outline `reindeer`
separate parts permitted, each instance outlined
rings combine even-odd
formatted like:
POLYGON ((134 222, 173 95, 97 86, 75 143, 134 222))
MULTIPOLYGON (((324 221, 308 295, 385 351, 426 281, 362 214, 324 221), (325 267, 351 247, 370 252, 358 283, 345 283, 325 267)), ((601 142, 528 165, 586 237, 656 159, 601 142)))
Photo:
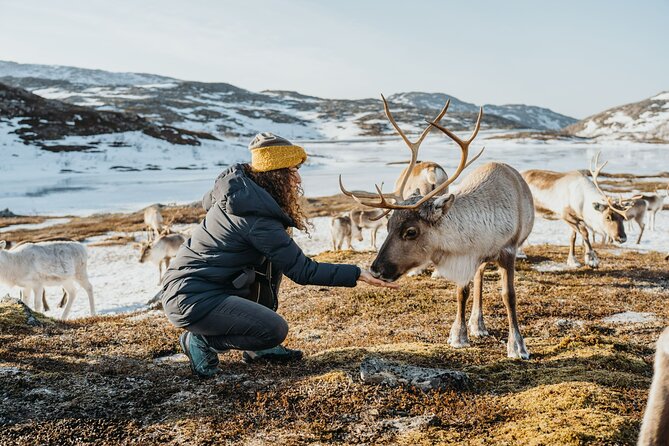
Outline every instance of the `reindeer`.
POLYGON ((4 250, 6 242, 0 240, 0 280, 8 285, 21 287, 24 301, 28 299, 32 291, 34 302, 34 310, 41 312, 44 286, 55 285, 62 285, 67 295, 65 307, 61 319, 67 319, 76 295, 75 283, 79 284, 86 292, 88 296, 91 315, 95 315, 95 309, 92 285, 89 281, 87 271, 87 255, 85 247, 80 242, 53 242, 27 243, 16 247, 11 250, 4 250))
POLYGON ((162 235, 152 242, 146 242, 142 244, 139 263, 144 263, 148 261, 157 265, 159 269, 159 279, 158 284, 161 284, 163 273, 163 264, 166 271, 169 267, 172 257, 176 256, 178 249, 186 240, 184 236, 178 233, 162 235))
POLYGON ((663 446, 669 444, 669 327, 665 329, 657 340, 653 377, 646 408, 644 414, 637 445, 642 446, 663 446))
POLYGON ((378 230, 384 226, 387 222, 383 211, 375 210, 366 210, 357 209, 350 211, 350 215, 352 234, 358 242, 363 240, 362 229, 370 229, 371 241, 370 240, 371 246, 376 251, 376 239, 378 230))
MULTIPOLYGON (((663 209, 663 204, 665 196, 655 193, 657 194, 645 194, 638 196, 640 198, 644 200, 648 203, 648 208, 647 206, 649 229, 652 231, 656 230, 655 229, 655 219, 657 212, 663 209)), ((667 190, 667 194, 669 194, 669 187, 667 190)))
POLYGON ((640 243, 645 227, 645 217, 648 207, 648 202, 642 198, 634 197, 628 200, 619 200, 620 206, 625 211, 625 218, 628 222, 628 230, 632 230, 632 221, 635 221, 639 227, 640 232, 636 240, 636 244, 640 243))
POLYGON ((144 222, 150 233, 149 240, 159 236, 163 232, 165 227, 163 223, 164 221, 162 215, 158 206, 154 205, 149 207, 145 209, 144 214, 144 222))
POLYGON ((619 243, 624 243, 627 239, 623 225, 626 209, 619 209, 600 187, 597 180, 599 174, 607 162, 598 167, 599 152, 594 159, 595 169, 590 166, 591 182, 582 171, 575 171, 563 173, 544 170, 528 170, 521 174, 531 189, 536 210, 546 219, 561 219, 567 223, 572 230, 570 242, 570 248, 567 264, 574 267, 581 266, 574 256, 577 233, 581 234, 585 246, 584 263, 593 268, 599 267, 599 260, 590 242, 588 228, 595 233, 602 234, 619 243))
POLYGON ((346 242, 348 249, 352 249, 351 241, 352 231, 351 219, 350 216, 344 215, 332 217, 331 224, 331 232, 334 252, 342 249, 343 242, 346 242))
MULTIPOLYGON (((403 190, 403 195, 408 196, 417 191, 421 195, 425 195, 447 180, 448 176, 444 169, 437 163, 430 161, 417 162, 416 165, 411 170, 403 190)), ((395 184, 395 188, 398 189, 404 176, 407 175, 408 167, 402 171, 395 184)), ((443 194, 448 193, 448 187, 440 193, 443 194)))
MULTIPOLYGON (((495 262, 499 267, 503 300, 507 311, 509 330, 507 353, 509 357, 527 359, 529 355, 517 323, 514 275, 516 251, 531 232, 534 220, 534 209, 530 190, 520 174, 510 166, 500 163, 489 163, 479 167, 462 180, 459 189, 455 194, 438 195, 457 179, 464 170, 481 155, 482 151, 468 161, 470 145, 479 132, 483 113, 481 108, 472 134, 468 140, 462 140, 449 130, 438 124, 448 109, 450 100, 415 142, 409 141, 392 116, 387 101, 383 98, 386 116, 412 152, 411 168, 415 163, 420 145, 432 128, 437 128, 457 143, 461 151, 460 162, 454 174, 446 181, 424 196, 415 194, 407 199, 402 195, 405 187, 399 187, 394 193, 384 194, 378 185, 375 193, 357 191, 351 192, 344 188, 340 177, 340 187, 343 193, 365 206, 393 211, 388 224, 388 235, 371 267, 371 273, 376 277, 389 282, 395 281, 410 270, 432 262, 443 276, 457 284, 457 313, 449 335, 449 344, 456 348, 469 346, 465 314, 466 301, 470 291, 470 282, 474 279, 474 300, 472 313, 468 325, 472 336, 484 336, 488 334, 484 324, 482 310, 482 288, 484 268, 488 262, 495 262)), ((408 179, 406 173, 400 184, 405 185, 408 179)))

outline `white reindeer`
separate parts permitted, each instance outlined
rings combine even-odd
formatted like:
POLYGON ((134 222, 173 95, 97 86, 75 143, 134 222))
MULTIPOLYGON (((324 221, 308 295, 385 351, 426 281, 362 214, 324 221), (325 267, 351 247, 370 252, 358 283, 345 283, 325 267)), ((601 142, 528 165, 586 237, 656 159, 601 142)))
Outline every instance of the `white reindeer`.
POLYGON ((644 194, 637 196, 645 200, 648 204, 647 211, 649 228, 651 231, 655 231, 655 220, 657 212, 663 209, 663 205, 665 196, 659 193, 654 194, 644 194))
POLYGON ((665 328, 657 341, 654 368, 654 373, 647 403, 642 423, 638 440, 638 446, 664 446, 669 444, 669 328, 665 328))
POLYGON ((43 291, 45 286, 61 285, 67 294, 67 301, 61 319, 67 319, 76 296, 76 282, 86 291, 89 300, 90 314, 95 316, 95 307, 92 286, 89 281, 87 271, 87 255, 86 248, 80 242, 53 242, 27 243, 10 250, 4 250, 6 242, 0 240, 0 280, 10 286, 19 286, 22 290, 23 298, 27 300, 32 292, 35 310, 41 312, 42 306, 43 291))
MULTIPOLYGON (((416 165, 412 168, 402 191, 402 195, 408 197, 417 191, 421 195, 425 195, 433 190, 448 179, 448 175, 440 165, 431 161, 416 162, 416 165)), ((405 175, 408 170, 408 166, 402 172, 396 182, 395 187, 398 190, 405 175)), ((440 195, 448 193, 448 188, 441 191, 440 195)))
POLYGON ((155 241, 142 244, 139 262, 144 263, 148 261, 157 265, 159 269, 159 276, 158 285, 161 283, 164 269, 166 271, 170 264, 171 258, 175 256, 179 248, 186 240, 184 236, 176 233, 159 236, 155 241))
POLYGON ((595 169, 590 169, 592 181, 581 171, 575 171, 563 173, 544 170, 529 170, 521 173, 531 190, 537 213, 548 219, 561 219, 567 223, 572 230, 570 242, 570 248, 567 264, 574 267, 581 266, 575 256, 575 244, 577 233, 581 234, 585 246, 584 261, 586 265, 595 268, 599 266, 599 260, 590 242, 588 230, 604 235, 617 242, 624 243, 627 239, 623 224, 625 217, 625 209, 619 209, 598 185, 597 178, 606 162, 598 167, 599 152, 595 158, 595 169))
MULTIPOLYGON (((449 342, 452 347, 464 347, 469 345, 465 313, 466 301, 469 295, 470 283, 474 279, 474 304, 468 326, 473 337, 488 335, 482 317, 482 291, 483 271, 487 262, 495 262, 499 267, 503 298, 507 311, 509 330, 507 353, 509 357, 527 359, 529 355, 518 326, 514 282, 515 253, 533 229, 534 209, 530 190, 518 172, 507 164, 489 163, 474 170, 462 182, 456 194, 437 195, 456 180, 467 166, 480 156, 481 152, 468 162, 469 147, 480 128, 483 110, 479 112, 474 131, 468 140, 464 141, 438 123, 448 109, 449 101, 431 125, 441 130, 460 146, 461 158, 457 170, 449 179, 423 197, 413 195, 407 200, 399 193, 405 189, 400 187, 394 194, 383 194, 377 186, 377 193, 349 192, 341 186, 342 192, 367 206, 394 211, 388 224, 389 233, 371 267, 371 273, 376 277, 389 282, 395 281, 409 270, 432 262, 443 276, 455 282, 457 286, 457 314, 450 332, 449 342)), ((429 131, 429 126, 416 142, 410 142, 395 122, 384 99, 387 117, 412 151, 412 164, 415 163, 419 146, 429 131)))
POLYGON ((347 215, 340 215, 332 218, 331 223, 331 232, 333 247, 333 251, 340 251, 345 241, 349 250, 352 249, 351 241, 352 231, 351 218, 347 215))
POLYGON ((159 207, 154 205, 149 207, 145 209, 144 214, 144 221, 146 226, 151 232, 152 237, 157 237, 163 232, 164 228, 164 221, 161 213, 159 207))
POLYGON ((636 222, 640 231, 636 241, 636 245, 640 243, 646 224, 644 222, 648 207, 648 202, 641 198, 633 197, 632 199, 626 200, 620 200, 620 204, 621 208, 625 209, 625 218, 628 223, 628 230, 632 230, 632 221, 636 222))
POLYGON ((371 235, 370 246, 376 251, 376 240, 378 231, 387 224, 387 219, 383 218, 387 215, 381 210, 365 210, 355 209, 349 212, 352 227, 352 235, 356 240, 361 241, 363 240, 362 231, 364 229, 370 229, 370 237, 371 235))

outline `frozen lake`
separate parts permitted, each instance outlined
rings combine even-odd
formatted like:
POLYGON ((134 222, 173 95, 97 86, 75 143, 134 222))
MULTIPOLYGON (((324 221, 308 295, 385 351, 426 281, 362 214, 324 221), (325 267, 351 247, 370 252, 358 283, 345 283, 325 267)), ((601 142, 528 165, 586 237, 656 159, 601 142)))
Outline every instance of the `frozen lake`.
MULTIPOLYGON (((19 214, 81 215, 109 211, 134 211, 152 203, 185 203, 200 199, 213 184, 216 177, 228 164, 249 160, 249 152, 239 145, 207 141, 200 147, 176 146, 169 150, 151 143, 150 138, 128 138, 128 147, 101 147, 97 153, 52 153, 18 143, 7 143, 0 145, 4 161, 0 168, 0 209, 8 208, 19 214)), ((511 141, 487 138, 491 133, 482 132, 472 148, 472 153, 485 145, 485 152, 475 165, 490 161, 506 162, 519 170, 538 168, 561 171, 587 168, 589 160, 598 150, 602 150, 602 160, 610 161, 604 172, 624 172, 642 174, 654 174, 669 170, 669 145, 638 144, 625 142, 574 143, 568 142, 511 141)), ((385 182, 385 191, 391 190, 403 166, 386 163, 409 160, 409 151, 398 136, 397 140, 370 140, 334 143, 303 143, 311 158, 301 170, 306 196, 330 195, 339 192, 337 175, 342 174, 347 188, 372 190, 375 182, 385 182)), ((437 161, 448 171, 452 172, 458 163, 459 153, 457 146, 441 136, 430 135, 421 148, 420 159, 437 161)))

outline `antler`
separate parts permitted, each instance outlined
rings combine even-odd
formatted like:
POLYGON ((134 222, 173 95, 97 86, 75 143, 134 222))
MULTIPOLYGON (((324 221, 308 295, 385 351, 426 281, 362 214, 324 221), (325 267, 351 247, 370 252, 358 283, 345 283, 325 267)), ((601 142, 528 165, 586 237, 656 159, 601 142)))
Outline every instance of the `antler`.
MULTIPOLYGON (((599 162, 599 157, 602 151, 598 151, 594 159, 595 168, 593 171, 593 159, 590 163, 589 170, 596 188, 605 199, 608 205, 611 210, 617 213, 627 219, 626 211, 633 206, 630 206, 625 209, 621 210, 616 208, 615 204, 611 198, 601 189, 597 180, 598 176, 603 168, 607 165, 608 161, 606 161, 600 166, 598 166, 599 162)), ((622 200, 620 204, 622 208, 622 200)))
MULTIPOLYGON (((481 121, 483 114, 483 110, 481 106, 476 122, 475 127, 470 138, 464 141, 462 140, 449 130, 441 126, 436 122, 427 121, 432 126, 437 128, 446 134, 458 144, 461 150, 461 158, 458 167, 453 175, 449 177, 447 181, 441 184, 412 205, 404 205, 388 202, 378 186, 376 185, 378 202, 363 201, 361 198, 368 198, 366 197, 357 197, 352 194, 353 198, 360 203, 369 207, 382 208, 390 210, 395 209, 415 209, 438 194, 445 189, 457 179, 465 168, 466 168, 483 154, 485 147, 474 157, 468 162, 469 146, 476 137, 480 129, 481 121)), ((427 134, 427 129, 420 138, 419 143, 427 134)), ((418 150, 411 159, 414 160, 418 150)), ((400 186, 403 190, 404 183, 400 186)), ((448 107, 448 103, 442 112, 448 107)))
MULTIPOLYGON (((428 125, 423 131, 418 139, 414 142, 410 141, 406 135, 400 128, 396 122, 390 110, 389 105, 385 97, 381 95, 383 101, 385 114, 392 125, 407 145, 411 151, 411 159, 408 168, 406 168, 400 181, 398 182, 399 186, 393 193, 383 194, 381 191, 382 186, 374 185, 378 192, 350 191, 344 188, 341 177, 339 177, 340 189, 346 195, 354 199, 361 204, 372 207, 380 207, 388 209, 393 209, 386 206, 392 204, 386 200, 393 200, 396 202, 404 201, 403 192, 410 175, 417 162, 418 151, 420 146, 432 129, 432 125, 428 125), (360 200, 364 199, 374 199, 375 197, 380 199, 379 203, 370 202, 369 204, 360 200)), ((450 98, 434 120, 435 122, 439 122, 445 114, 450 104, 450 98)))

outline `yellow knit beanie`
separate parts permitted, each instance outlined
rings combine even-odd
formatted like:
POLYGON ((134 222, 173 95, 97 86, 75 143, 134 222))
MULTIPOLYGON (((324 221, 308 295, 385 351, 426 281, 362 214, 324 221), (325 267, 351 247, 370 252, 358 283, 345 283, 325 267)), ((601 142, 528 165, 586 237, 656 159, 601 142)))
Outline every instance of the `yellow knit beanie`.
POLYGON ((301 147, 293 144, 286 139, 268 132, 257 134, 249 145, 252 157, 251 167, 254 171, 263 172, 291 167, 295 167, 303 163, 307 158, 305 150, 301 147))

